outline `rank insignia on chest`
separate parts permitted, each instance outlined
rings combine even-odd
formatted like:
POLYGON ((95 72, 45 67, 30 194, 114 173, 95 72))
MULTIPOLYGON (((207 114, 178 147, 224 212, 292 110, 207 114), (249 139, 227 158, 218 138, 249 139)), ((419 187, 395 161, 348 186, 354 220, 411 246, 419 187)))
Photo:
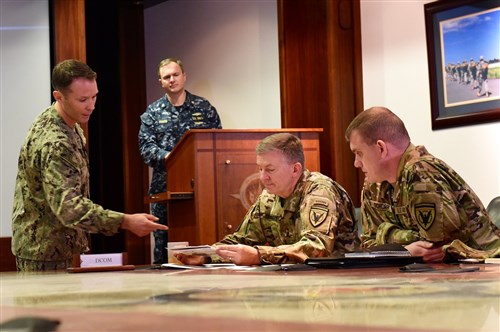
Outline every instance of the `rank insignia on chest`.
POLYGON ((193 121, 203 121, 204 119, 204 118, 203 114, 202 114, 198 112, 197 113, 193 113, 192 116, 193 121))
POLYGON ((421 228, 422 227, 424 230, 428 230, 432 225, 435 219, 436 215, 436 209, 435 204, 431 203, 422 203, 424 204, 419 204, 415 206, 415 213, 417 221, 417 222, 421 228))
POLYGON ((321 204, 314 204, 311 209, 309 213, 310 222, 312 226, 317 227, 319 226, 325 221, 329 211, 328 207, 321 204))

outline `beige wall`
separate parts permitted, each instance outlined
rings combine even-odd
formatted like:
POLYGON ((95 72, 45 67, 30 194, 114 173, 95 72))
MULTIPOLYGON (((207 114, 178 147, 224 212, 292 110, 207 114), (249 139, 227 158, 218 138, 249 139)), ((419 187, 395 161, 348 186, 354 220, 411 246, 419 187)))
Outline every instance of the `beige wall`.
POLYGON ((11 236, 11 216, 18 157, 20 148, 29 127, 37 115, 51 104, 50 69, 49 16, 47 0, 22 0, 20 1, 0 1, 0 146, 0 237, 11 236))
POLYGON ((160 98, 163 93, 157 79, 157 66, 162 59, 168 57, 177 57, 183 60, 188 77, 186 87, 190 92, 206 98, 217 108, 224 128, 281 128, 280 111, 277 5, 275 0, 250 1, 226 0, 211 1, 201 0, 169 0, 145 10, 145 28, 147 91, 148 103, 160 98))

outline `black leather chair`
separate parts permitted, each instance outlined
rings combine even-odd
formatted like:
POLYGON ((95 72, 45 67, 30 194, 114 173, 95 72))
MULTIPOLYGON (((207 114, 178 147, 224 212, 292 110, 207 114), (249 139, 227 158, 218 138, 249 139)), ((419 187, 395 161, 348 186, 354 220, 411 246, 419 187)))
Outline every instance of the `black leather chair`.
POLYGON ((492 201, 488 204, 487 208, 487 211, 495 225, 500 228, 500 196, 493 198, 492 201))

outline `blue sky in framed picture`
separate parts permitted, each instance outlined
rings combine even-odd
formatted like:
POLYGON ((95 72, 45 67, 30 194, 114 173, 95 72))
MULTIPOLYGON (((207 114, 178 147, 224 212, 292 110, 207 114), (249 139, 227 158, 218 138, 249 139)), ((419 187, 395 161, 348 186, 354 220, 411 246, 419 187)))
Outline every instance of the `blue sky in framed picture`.
POLYGON ((442 69, 445 80, 444 93, 444 106, 449 107, 476 103, 500 98, 500 7, 483 10, 467 6, 463 6, 443 13, 444 16, 448 15, 454 18, 443 19, 439 25, 441 43, 442 69))

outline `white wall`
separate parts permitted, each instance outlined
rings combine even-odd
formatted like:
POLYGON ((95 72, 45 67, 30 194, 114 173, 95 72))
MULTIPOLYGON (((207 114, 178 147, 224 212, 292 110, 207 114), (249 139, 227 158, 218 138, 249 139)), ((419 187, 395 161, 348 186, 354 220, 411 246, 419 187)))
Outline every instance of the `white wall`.
POLYGON ((500 122, 432 131, 431 126, 431 116, 424 15, 424 4, 433 1, 405 0, 394 1, 380 0, 361 0, 362 46, 364 102, 365 108, 378 105, 385 106, 401 117, 406 124, 413 143, 425 145, 429 152, 448 163, 464 178, 480 197, 486 206, 492 198, 500 195, 500 122))
POLYGON ((46 107, 50 105, 51 99, 48 0, 18 0, 14 1, 0 0, 0 146, 0 237, 12 236, 11 223, 11 216, 19 150, 28 129, 36 116, 46 107))
POLYGON ((187 90, 208 99, 218 111, 224 128, 281 128, 280 111, 278 38, 277 15, 277 5, 275 0, 248 1, 234 0, 219 0, 215 1, 197 0, 170 0, 145 10, 145 29, 147 92, 148 103, 155 101, 164 94, 158 82, 157 67, 161 60, 168 57, 177 57, 183 61, 187 75, 187 90))

